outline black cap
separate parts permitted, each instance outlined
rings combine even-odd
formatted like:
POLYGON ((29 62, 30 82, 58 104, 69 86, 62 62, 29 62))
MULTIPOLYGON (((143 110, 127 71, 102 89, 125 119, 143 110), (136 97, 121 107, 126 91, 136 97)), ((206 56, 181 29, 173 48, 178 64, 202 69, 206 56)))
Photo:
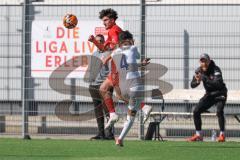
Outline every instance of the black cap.
POLYGON ((208 54, 206 53, 204 53, 200 55, 200 60, 204 60, 202 59, 209 61, 210 61, 210 58, 208 54))

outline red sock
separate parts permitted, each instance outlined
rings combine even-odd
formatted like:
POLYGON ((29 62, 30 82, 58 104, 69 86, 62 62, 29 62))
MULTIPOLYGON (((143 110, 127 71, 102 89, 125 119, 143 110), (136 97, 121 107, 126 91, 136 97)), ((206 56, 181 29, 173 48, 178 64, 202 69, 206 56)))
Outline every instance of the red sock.
POLYGON ((114 103, 112 98, 106 98, 105 97, 104 102, 109 112, 110 113, 115 112, 114 103))
POLYGON ((146 104, 143 102, 142 101, 140 108, 141 106, 141 110, 144 106, 146 104))

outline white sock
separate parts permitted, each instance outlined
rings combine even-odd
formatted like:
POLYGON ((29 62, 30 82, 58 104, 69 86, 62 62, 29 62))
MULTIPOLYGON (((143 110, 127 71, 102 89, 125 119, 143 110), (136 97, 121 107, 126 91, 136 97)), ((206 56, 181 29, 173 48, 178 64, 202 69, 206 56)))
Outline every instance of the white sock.
POLYGON ((127 115, 127 120, 124 124, 124 126, 118 139, 123 140, 132 126, 134 122, 135 117, 133 116, 127 115))
POLYGON ((220 135, 224 135, 224 131, 220 131, 220 135))
POLYGON ((111 118, 114 114, 115 115, 117 114, 114 112, 110 112, 109 116, 110 115, 111 118))
POLYGON ((201 131, 196 131, 196 135, 201 136, 201 131))

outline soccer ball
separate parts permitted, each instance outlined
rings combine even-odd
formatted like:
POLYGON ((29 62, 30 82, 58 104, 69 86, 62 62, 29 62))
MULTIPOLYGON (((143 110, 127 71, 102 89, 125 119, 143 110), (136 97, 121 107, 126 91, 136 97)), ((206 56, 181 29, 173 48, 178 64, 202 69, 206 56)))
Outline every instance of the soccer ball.
POLYGON ((63 19, 63 24, 66 28, 71 29, 77 26, 78 20, 76 16, 72 14, 66 14, 63 19))

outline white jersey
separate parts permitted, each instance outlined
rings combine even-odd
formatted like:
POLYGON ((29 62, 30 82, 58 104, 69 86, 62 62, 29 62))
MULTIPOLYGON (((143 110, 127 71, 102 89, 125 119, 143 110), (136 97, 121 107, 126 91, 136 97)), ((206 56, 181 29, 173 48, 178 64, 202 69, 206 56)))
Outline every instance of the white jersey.
POLYGON ((141 80, 141 76, 139 71, 138 70, 138 66, 137 59, 140 59, 140 55, 138 51, 136 46, 127 46, 125 47, 116 49, 112 55, 113 60, 116 66, 116 69, 118 73, 119 77, 119 86, 121 90, 123 96, 131 96, 130 94, 139 90, 139 86, 142 86, 141 80))

